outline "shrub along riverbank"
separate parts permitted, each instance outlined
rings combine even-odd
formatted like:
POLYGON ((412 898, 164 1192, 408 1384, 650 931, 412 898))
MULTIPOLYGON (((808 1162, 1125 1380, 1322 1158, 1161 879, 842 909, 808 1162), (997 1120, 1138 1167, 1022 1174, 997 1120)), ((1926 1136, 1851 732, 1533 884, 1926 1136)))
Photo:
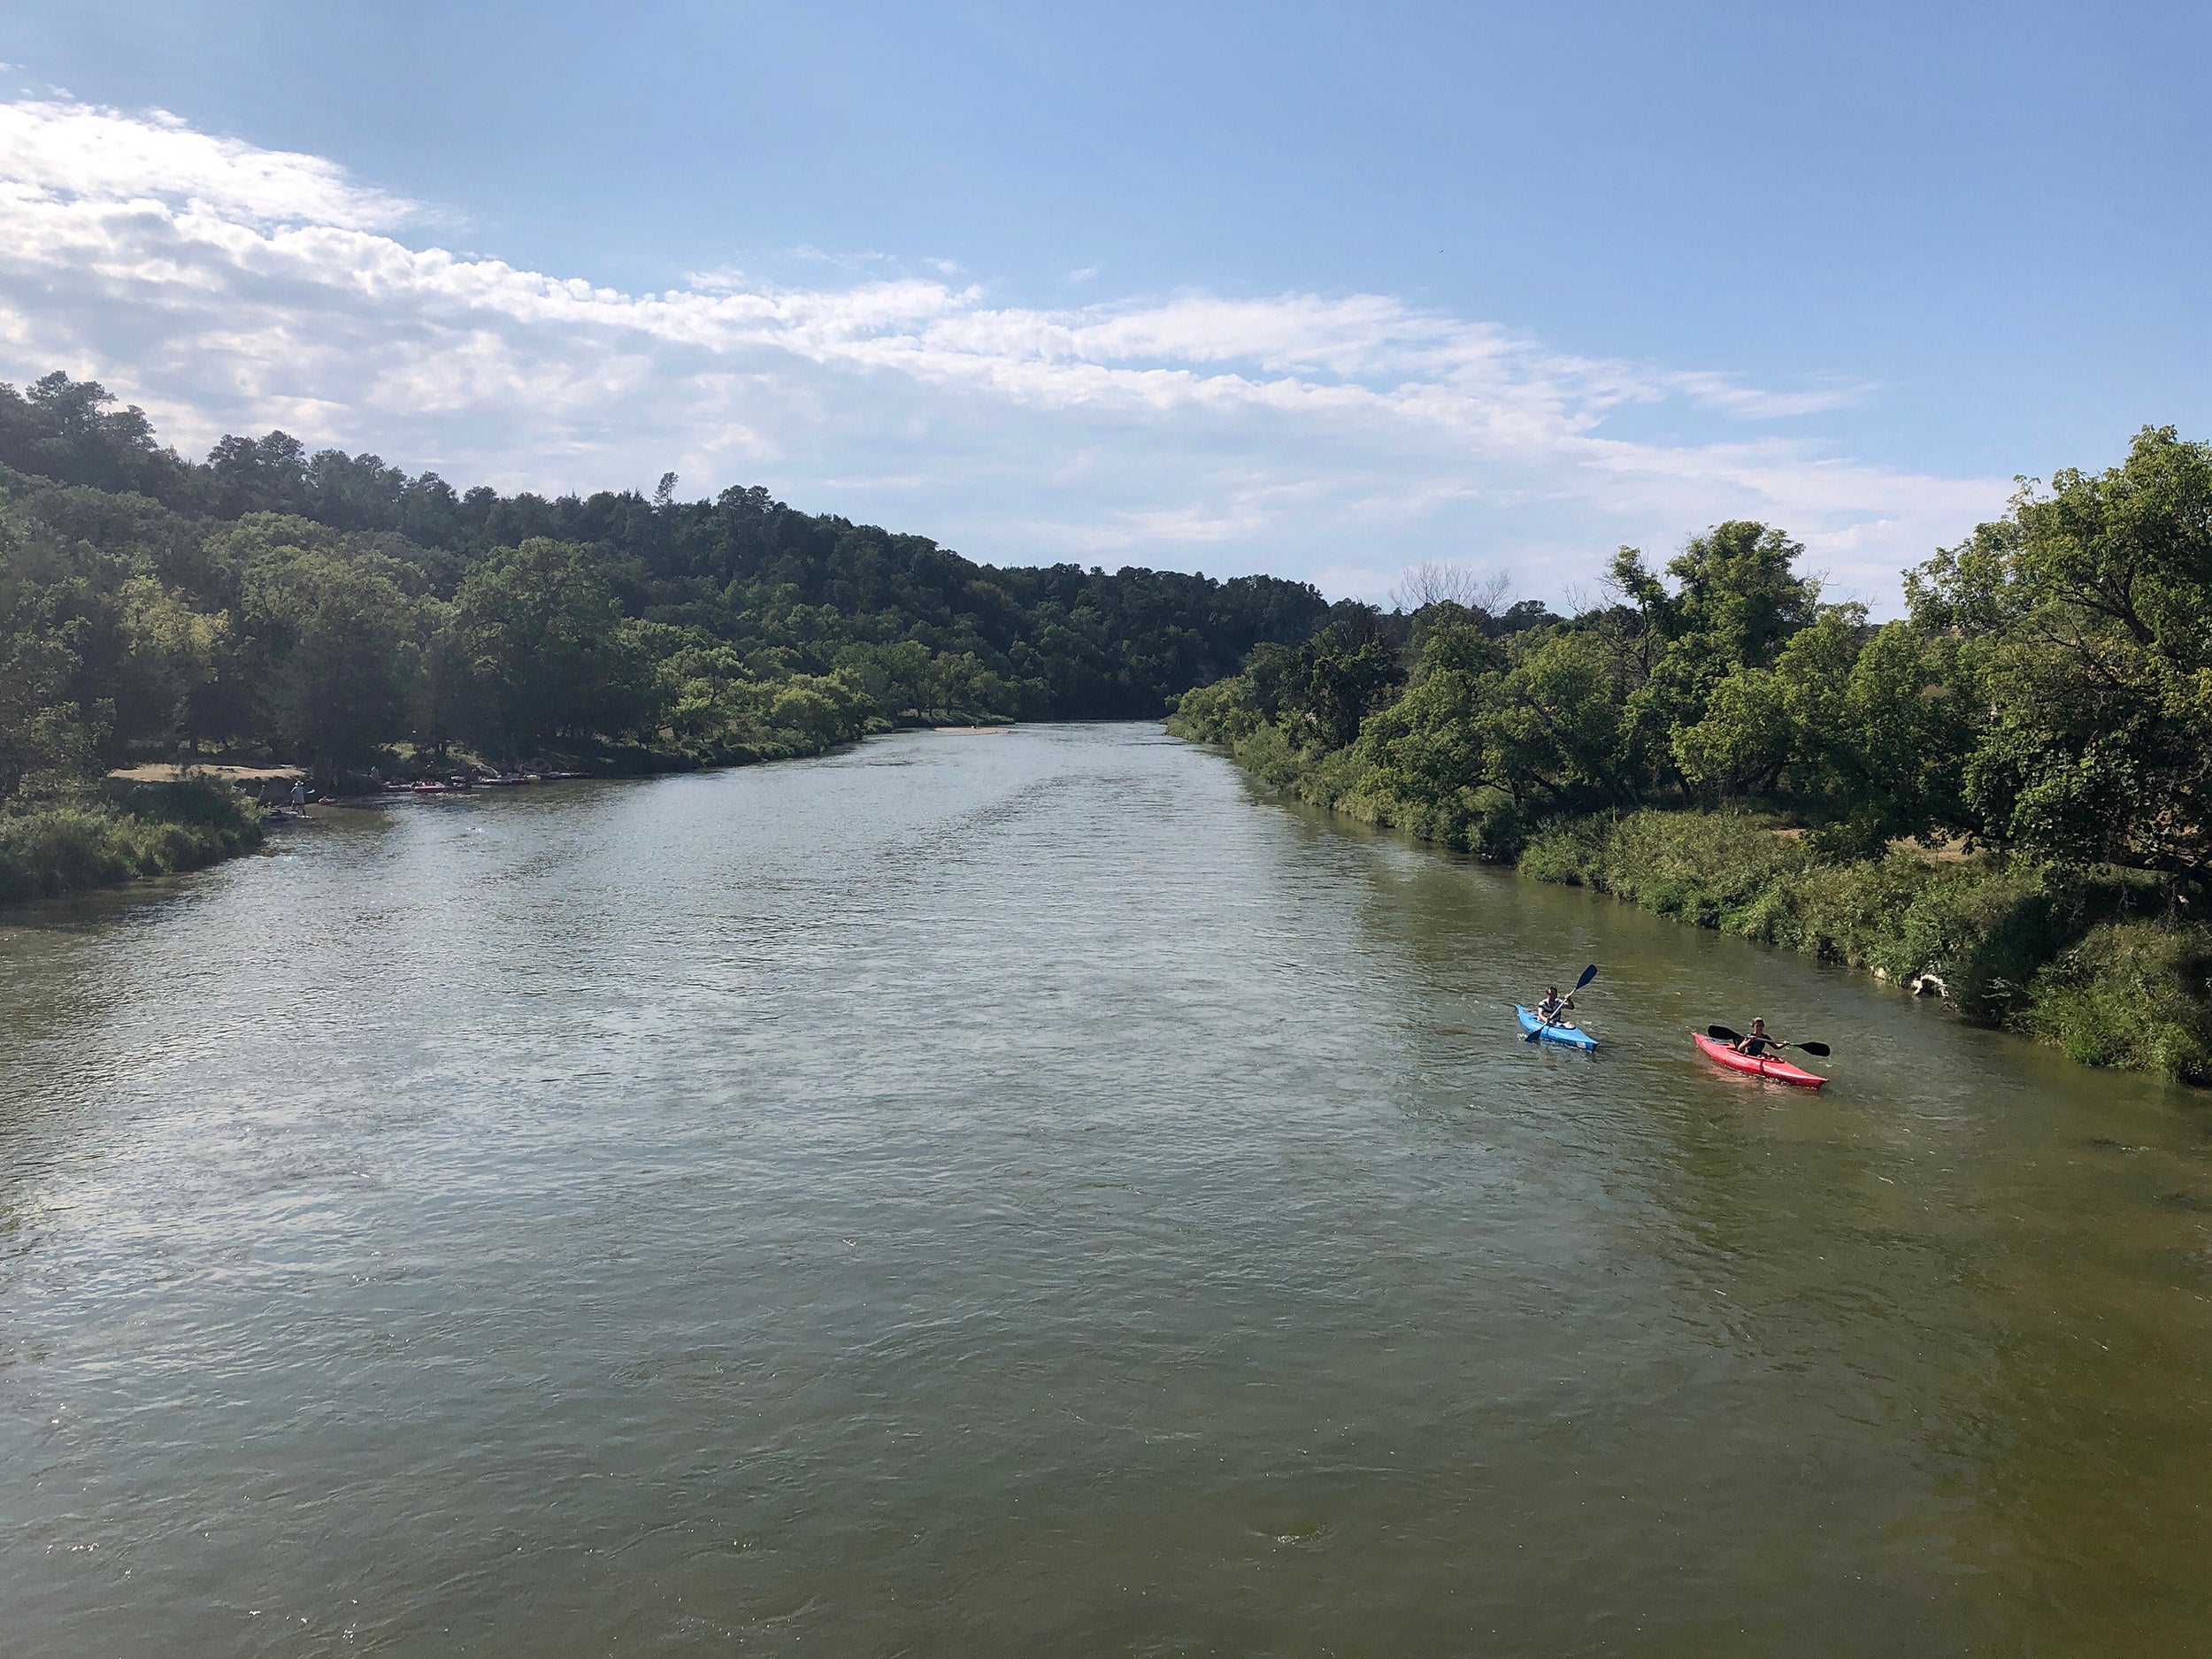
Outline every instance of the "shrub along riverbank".
POLYGON ((1692 541, 1660 577, 1625 548, 1612 565, 1609 603, 1570 618, 1433 592, 1391 613, 1335 620, 1299 648, 1261 645, 1239 675, 1185 695, 1170 730, 1225 747, 1264 781, 1308 802, 1708 926, 1901 979, 1938 975, 1964 1018, 2050 1040, 2078 1060, 2212 1084, 2212 931, 2198 924, 2212 872, 2212 448, 2147 429, 2121 467, 2024 488, 2008 516, 1906 575, 1909 616, 1878 626, 1857 604, 1830 604, 1793 566, 1802 549, 1768 526, 1726 523, 1692 541))
POLYGON ((191 780, 167 785, 128 787, 83 792, 67 800, 0 814, 0 905, 200 868, 259 845, 263 838, 255 810, 239 791, 224 783, 191 780))

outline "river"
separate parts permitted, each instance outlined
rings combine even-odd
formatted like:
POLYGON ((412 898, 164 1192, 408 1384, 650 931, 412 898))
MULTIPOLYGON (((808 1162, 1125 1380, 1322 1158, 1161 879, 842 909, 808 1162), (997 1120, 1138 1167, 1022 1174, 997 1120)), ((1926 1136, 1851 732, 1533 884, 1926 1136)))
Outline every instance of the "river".
POLYGON ((2087 1070, 1867 980, 1284 808, 1217 757, 1130 726, 895 735, 822 760, 636 783, 581 783, 328 812, 256 856, 135 893, 15 914, 0 935, 0 1650, 27 1655, 816 1653, 2184 1654, 2212 1651, 2212 1109, 2186 1090, 2087 1070), (1818 1096, 1720 1071, 1691 1053, 1686 1027, 1753 1015, 1836 1050, 1818 1096), (1594 1056, 1519 1043, 1507 1002, 1594 959, 1594 1056))

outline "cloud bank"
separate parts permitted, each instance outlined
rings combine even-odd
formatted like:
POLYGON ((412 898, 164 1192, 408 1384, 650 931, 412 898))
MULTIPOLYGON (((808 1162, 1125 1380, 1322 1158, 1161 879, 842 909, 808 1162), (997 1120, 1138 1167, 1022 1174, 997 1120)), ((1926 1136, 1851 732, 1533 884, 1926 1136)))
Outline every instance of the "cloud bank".
POLYGON ((1787 431, 1788 422, 1871 396, 1863 387, 1770 392, 1718 373, 1573 356, 1494 325, 1444 315, 1386 295, 1136 297, 1062 310, 1008 305, 942 259, 916 277, 878 254, 837 262, 841 285, 785 288, 726 268, 636 295, 426 245, 420 206, 359 183, 334 162, 200 134, 176 119, 48 100, 0 104, 0 377, 19 380, 62 365, 145 405, 179 447, 197 452, 224 431, 286 430, 472 483, 556 490, 647 483, 672 467, 690 494, 758 481, 798 505, 930 534, 974 557, 1002 562, 1075 560, 1306 575, 1333 592, 1379 595, 1403 564, 1440 556, 1513 570, 1525 594, 1588 578, 1621 541, 1661 552, 1724 517, 1761 517, 1800 535, 1842 588, 1886 602, 1900 569, 2002 507, 2008 481, 1924 477, 1855 463, 1787 431), (1695 434, 1664 442, 1629 435, 1630 426, 1695 434))

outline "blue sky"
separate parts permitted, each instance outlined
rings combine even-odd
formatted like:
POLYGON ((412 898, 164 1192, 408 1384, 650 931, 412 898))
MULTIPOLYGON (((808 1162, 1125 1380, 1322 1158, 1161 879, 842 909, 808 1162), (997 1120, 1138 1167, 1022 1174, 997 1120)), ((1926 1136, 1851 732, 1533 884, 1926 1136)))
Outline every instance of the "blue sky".
POLYGON ((187 444, 271 424, 472 483, 643 487, 673 466, 687 495, 757 480, 797 504, 930 534, 976 557, 1282 571, 1375 596, 1414 558, 1464 559, 1548 597, 1588 580, 1619 541, 1663 552, 1721 516, 1763 516, 1803 537, 1838 588, 1893 608, 1895 570, 2001 509, 2013 474, 2108 464, 2145 421, 2212 434, 2206 301, 2209 12, 2156 6, 441 5, 18 4, 1 19, 0 378, 63 365, 109 380, 187 444))

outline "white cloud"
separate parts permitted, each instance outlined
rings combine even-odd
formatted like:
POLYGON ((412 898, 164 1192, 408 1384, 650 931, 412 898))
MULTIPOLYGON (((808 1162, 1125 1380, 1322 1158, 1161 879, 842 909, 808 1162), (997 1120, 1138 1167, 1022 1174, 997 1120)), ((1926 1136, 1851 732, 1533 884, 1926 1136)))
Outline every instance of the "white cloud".
POLYGON ((270 150, 198 133, 163 111, 132 119, 110 110, 70 102, 27 101, 0 104, 0 165, 10 186, 51 202, 74 197, 125 201, 142 196, 188 203, 257 225, 291 221, 366 228, 390 228, 413 215, 415 204, 352 183, 336 164, 318 157, 270 150))
POLYGON ((2008 482, 1925 477, 1858 464, 1774 427, 1875 395, 1861 385, 1772 392, 1716 373, 1572 356, 1507 329, 1370 295, 1232 299, 1196 293, 1050 310, 1004 305, 946 260, 913 277, 880 254, 798 254, 851 273, 844 287, 774 287, 726 265, 664 293, 632 294, 403 241, 417 206, 354 181, 334 162, 203 135, 175 120, 50 100, 0 105, 0 373, 19 379, 64 365, 145 404, 184 448, 272 425, 472 482, 555 489, 647 482, 672 466, 694 486, 761 481, 798 504, 929 533, 973 556, 1270 569, 1379 594, 1402 563, 1440 556, 1513 565, 1526 594, 1586 575, 1623 540, 1663 549, 1722 517, 1756 516, 1790 527, 1859 591, 1886 596, 1899 568, 2002 506, 2008 482), (1665 407, 1671 427, 1710 426, 1696 442, 1636 442, 1608 426, 1628 407, 1665 407))

